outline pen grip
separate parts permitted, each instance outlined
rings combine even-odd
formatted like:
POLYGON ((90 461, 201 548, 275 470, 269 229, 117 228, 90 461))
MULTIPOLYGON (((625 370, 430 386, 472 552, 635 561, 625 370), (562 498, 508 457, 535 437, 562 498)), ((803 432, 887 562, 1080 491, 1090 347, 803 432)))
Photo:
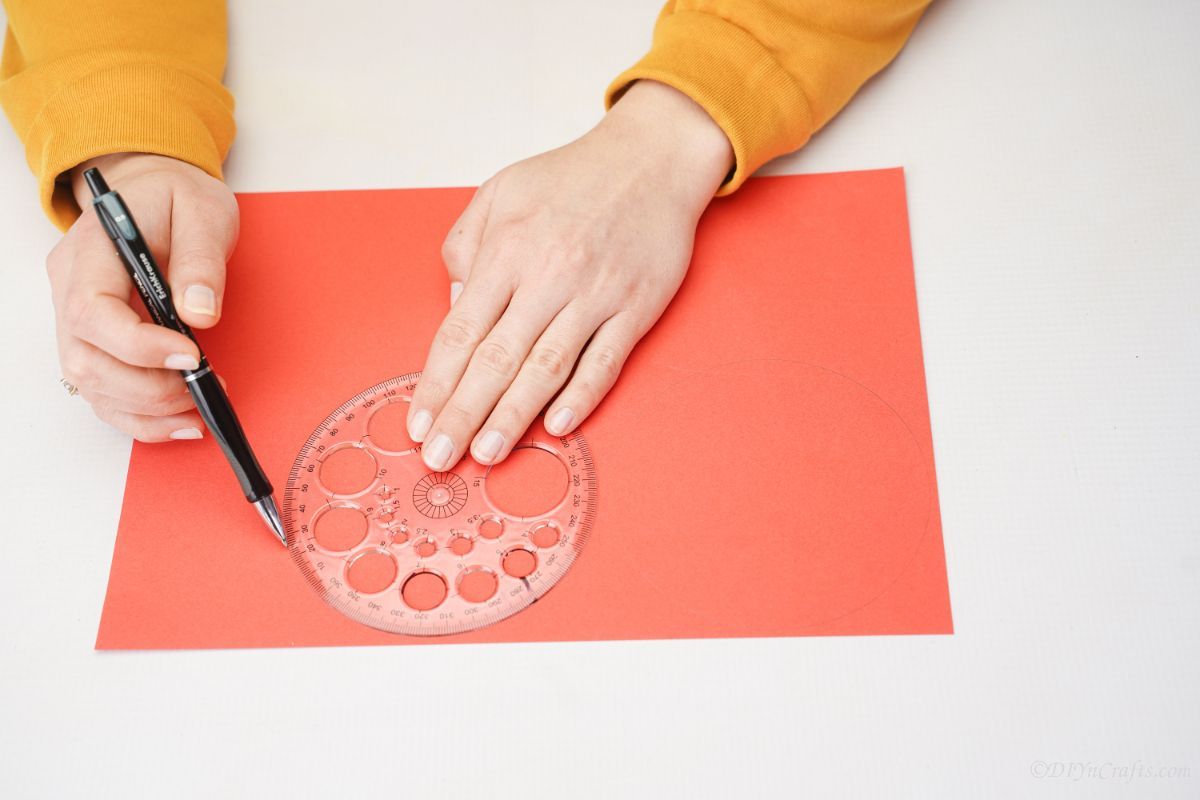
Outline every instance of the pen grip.
POLYGON ((272 494, 272 487, 250 447, 240 423, 216 374, 209 370, 196 375, 187 381, 187 386, 206 425, 227 459, 235 474, 247 500, 255 502, 272 494))
POLYGON ((176 330, 196 342, 195 337, 190 328, 177 314, 169 287, 167 286, 148 246, 139 234, 131 238, 116 237, 115 243, 122 260, 143 302, 155 323, 161 326, 176 330))

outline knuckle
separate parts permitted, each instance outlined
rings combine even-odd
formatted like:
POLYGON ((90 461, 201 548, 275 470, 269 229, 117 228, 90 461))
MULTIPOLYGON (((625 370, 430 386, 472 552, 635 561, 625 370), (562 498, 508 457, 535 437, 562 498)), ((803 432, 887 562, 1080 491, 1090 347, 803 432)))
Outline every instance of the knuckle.
POLYGON ((61 363, 65 377, 72 383, 79 387, 90 386, 94 383, 96 377, 93 360, 89 354, 80 348, 73 348, 62 354, 61 363))
POLYGON ((148 443, 155 443, 160 441, 160 437, 155 434, 153 427, 149 422, 137 421, 128 423, 124 428, 126 432, 139 442, 148 443))
POLYGON ((450 393, 446 384, 430 379, 421 378, 414 393, 412 405, 414 409, 431 404, 437 404, 450 393))
POLYGON ((528 427, 529 417, 522 409, 509 403, 503 403, 494 409, 485 428, 497 428, 503 431, 522 431, 528 427))
POLYGON ((176 253, 172 253, 171 258, 172 263, 179 266, 185 266, 189 272, 209 276, 222 274, 225 269, 225 261, 219 254, 210 249, 198 247, 192 247, 176 253))
POLYGON ((202 189, 188 198, 189 212, 203 224, 214 226, 223 226, 229 223, 231 215, 237 214, 236 200, 230 193, 222 191, 218 192, 206 191, 202 189))
POLYGON ((466 318, 460 317, 446 319, 438 335, 440 344, 447 349, 459 351, 473 348, 482 338, 483 334, 478 324, 470 321, 466 318))
POLYGON ((91 402, 91 407, 95 416, 104 423, 116 426, 118 421, 116 417, 116 412, 107 401, 96 399, 91 402))
POLYGON ((560 346, 547 344, 538 346, 531 355, 529 361, 530 365, 541 377, 551 381, 559 381, 564 378, 569 367, 567 354, 560 346))
POLYGON ((62 315, 64 323, 71 331, 85 330, 94 312, 94 303, 91 297, 73 293, 65 299, 62 315))
POLYGON ((66 239, 63 239, 50 250, 45 260, 45 268, 48 275, 53 276, 64 266, 67 260, 65 252, 66 244, 66 239))
POLYGON ((614 381, 620 372, 623 361, 623 355, 611 346, 600 346, 589 353, 589 369, 603 381, 608 382, 614 381))
POLYGON ((577 270, 588 265, 591 260, 591 252, 589 247, 579 242, 573 242, 568 240, 561 243, 554 248, 550 254, 550 263, 558 268, 573 271, 577 270))
POLYGON ((480 345, 476 352, 476 356, 480 365, 490 371, 503 377, 512 377, 517 367, 517 360, 511 348, 502 342, 494 340, 487 340, 480 345))
MULTIPOLYGON (((529 221, 528 217, 509 217, 495 225, 495 232, 489 231, 495 254, 494 262, 500 264, 520 264, 529 260, 533 252, 531 244, 536 241, 535 225, 529 221)), ((527 211, 529 217, 536 215, 536 211, 527 211)))
MULTIPOLYGON (((193 244, 187 250, 192 251, 202 249, 210 261, 219 261, 220 267, 224 269, 224 260, 233 249, 238 237, 240 224, 236 198, 221 185, 221 190, 214 192, 203 188, 188 196, 182 203, 183 213, 178 219, 186 226, 189 233, 200 233, 203 244, 193 244)), ((190 252, 188 257, 195 258, 198 253, 190 252)), ((210 176, 204 175, 203 179, 212 180, 210 176)), ((176 261, 176 255, 172 254, 172 261, 176 261)))
POLYGON ((445 264, 450 267, 457 268, 462 266, 465 259, 465 244, 462 240, 462 234, 460 230, 456 229, 447 236, 441 247, 441 256, 445 264))
POLYGON ((437 427, 450 428, 456 428, 468 424, 475 416, 472 410, 463 405, 460 401, 451 401, 444 408, 438 422, 437 427))
POLYGON ((179 412, 183 397, 176 393, 164 389, 155 392, 144 399, 142 406, 144 414, 151 416, 168 416, 179 412))

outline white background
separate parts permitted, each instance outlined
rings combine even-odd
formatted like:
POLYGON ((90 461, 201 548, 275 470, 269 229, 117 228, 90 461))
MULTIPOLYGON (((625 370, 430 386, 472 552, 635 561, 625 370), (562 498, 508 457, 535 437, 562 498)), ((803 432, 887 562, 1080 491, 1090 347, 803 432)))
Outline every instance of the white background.
MULTIPOLYGON (((821 638, 99 654, 93 651, 130 445, 60 388, 43 260, 58 234, 41 215, 18 141, 0 128, 0 226, 5 284, 0 302, 4 562, 0 590, 0 792, 8 796, 351 796, 364 790, 406 796, 672 797, 835 795, 1196 797, 1200 792, 1200 387, 1200 6, 1192 2, 942 1, 925 18, 900 58, 800 154, 770 165, 770 172, 811 172, 902 165, 906 168, 918 291, 956 635, 943 637, 821 638), (1090 762, 1109 778, 1036 778, 1037 762, 1090 762), (1114 770, 1135 765, 1190 769, 1190 778, 1114 779, 1114 770)), ((648 45, 656 2, 391 3, 259 1, 234 4, 228 82, 238 98, 240 131, 227 174, 236 191, 478 184, 506 163, 566 142, 599 118, 604 85, 648 45)))

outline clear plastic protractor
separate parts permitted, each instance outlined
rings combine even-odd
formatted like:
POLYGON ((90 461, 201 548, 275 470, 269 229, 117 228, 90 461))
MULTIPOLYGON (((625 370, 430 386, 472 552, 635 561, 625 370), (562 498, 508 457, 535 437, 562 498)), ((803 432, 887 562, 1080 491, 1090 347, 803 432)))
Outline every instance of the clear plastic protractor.
POLYGON ((314 431, 297 455, 284 492, 282 511, 291 556, 310 584, 333 609, 362 624, 393 633, 423 636, 461 633, 503 620, 537 601, 565 575, 586 543, 596 511, 596 477, 588 444, 578 430, 562 438, 547 434, 539 418, 503 462, 491 468, 480 465, 468 456, 447 472, 431 472, 423 463, 419 446, 407 436, 406 419, 419 373, 390 379, 358 394, 333 411, 314 431))

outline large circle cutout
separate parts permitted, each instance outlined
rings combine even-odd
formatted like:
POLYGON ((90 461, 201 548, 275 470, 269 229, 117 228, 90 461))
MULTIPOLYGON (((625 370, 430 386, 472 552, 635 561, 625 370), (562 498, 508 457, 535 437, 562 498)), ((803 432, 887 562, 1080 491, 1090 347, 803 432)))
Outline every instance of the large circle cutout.
POLYGON ((320 465, 320 481, 325 488, 337 495, 355 495, 367 489, 374 481, 378 467, 375 459, 366 449, 356 446, 346 446, 332 451, 325 456, 320 465))
POLYGON ((516 447, 505 460, 488 471, 484 489, 489 500, 497 510, 512 517, 528 519, 544 515, 555 509, 566 496, 569 479, 567 467, 557 455, 537 446, 516 447))
POLYGON ((359 545, 366 536, 368 528, 368 518, 357 508, 349 506, 332 506, 319 513, 313 523, 313 535, 318 545, 329 551, 347 551, 359 545))
POLYGON ((368 550, 354 557, 349 564, 346 575, 347 583, 356 590, 365 594, 375 594, 388 588, 395 579, 397 572, 397 564, 392 555, 384 550, 368 550))
POLYGON ((416 446, 407 433, 407 419, 410 403, 405 401, 393 401, 381 404, 371 415, 368 421, 367 432, 372 444, 384 451, 397 452, 410 450, 416 446))
POLYGON ((498 587, 498 579, 495 573, 485 568, 476 568, 465 571, 458 580, 458 592, 461 597, 471 603, 480 603, 485 602, 494 596, 498 587))

